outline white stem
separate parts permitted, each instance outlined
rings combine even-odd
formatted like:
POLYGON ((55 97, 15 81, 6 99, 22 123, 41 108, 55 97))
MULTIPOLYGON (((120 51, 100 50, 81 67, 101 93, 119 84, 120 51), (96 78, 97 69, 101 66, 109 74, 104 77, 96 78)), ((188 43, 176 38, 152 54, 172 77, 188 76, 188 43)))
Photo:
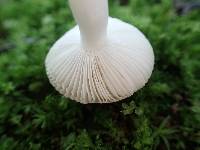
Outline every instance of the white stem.
POLYGON ((105 41, 107 32, 108 14, 108 0, 69 0, 69 3, 74 17, 76 21, 79 26, 80 32, 81 34, 82 44, 88 46, 93 46, 100 43, 105 41))

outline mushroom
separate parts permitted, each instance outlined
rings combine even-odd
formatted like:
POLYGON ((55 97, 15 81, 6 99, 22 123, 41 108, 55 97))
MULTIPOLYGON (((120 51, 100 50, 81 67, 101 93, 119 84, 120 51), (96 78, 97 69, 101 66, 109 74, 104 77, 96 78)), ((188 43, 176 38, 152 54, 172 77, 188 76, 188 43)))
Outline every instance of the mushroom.
POLYGON ((91 103, 110 103, 125 99, 144 86, 150 77, 154 66, 154 55, 153 50, 150 44, 143 34, 135 27, 118 19, 109 17, 108 12, 108 0, 68 0, 74 17, 78 25, 67 32, 56 42, 50 50, 46 58, 45 63, 47 74, 50 82, 55 88, 58 91, 66 97, 84 104, 91 103))

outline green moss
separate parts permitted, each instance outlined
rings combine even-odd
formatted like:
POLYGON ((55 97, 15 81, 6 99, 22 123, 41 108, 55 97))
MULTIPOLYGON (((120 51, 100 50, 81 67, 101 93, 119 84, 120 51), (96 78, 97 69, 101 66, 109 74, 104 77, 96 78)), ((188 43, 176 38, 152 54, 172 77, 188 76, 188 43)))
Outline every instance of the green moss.
POLYGON ((45 71, 44 64, 44 60, 50 46, 62 35, 75 24, 68 6, 64 0, 60 1, 56 0, 47 1, 35 0, 2 0, 0 3, 0 48, 8 48, 9 50, 5 52, 0 52, 0 150, 33 149, 33 150, 44 149, 51 150, 60 149, 75 149, 79 150, 88 149, 104 150, 133 149, 144 150, 159 149, 192 149, 197 150, 200 146, 200 106, 199 102, 200 98, 200 60, 200 34, 199 11, 195 11, 183 16, 177 16, 174 11, 171 1, 167 0, 155 1, 157 0, 136 0, 130 1, 128 6, 120 6, 118 1, 114 0, 110 1, 110 15, 119 18, 136 26, 143 31, 153 45, 156 59, 154 72, 148 84, 142 89, 129 98, 121 102, 110 104, 96 104, 82 105, 63 97, 55 91, 49 83, 45 71))

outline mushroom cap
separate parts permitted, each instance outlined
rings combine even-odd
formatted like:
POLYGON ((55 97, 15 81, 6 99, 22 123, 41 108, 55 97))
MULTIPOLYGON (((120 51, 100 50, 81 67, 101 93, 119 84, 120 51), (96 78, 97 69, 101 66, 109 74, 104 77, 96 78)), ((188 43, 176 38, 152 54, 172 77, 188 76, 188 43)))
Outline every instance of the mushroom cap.
POLYGON ((51 83, 55 88, 59 92, 65 96, 84 104, 91 103, 109 103, 121 100, 130 96, 145 85, 150 77, 154 66, 154 57, 153 50, 150 44, 143 34, 135 27, 118 19, 109 17, 108 21, 107 38, 104 43, 90 47, 86 47, 82 46, 79 28, 76 26, 72 29, 64 34, 53 46, 50 50, 46 58, 45 63, 47 74, 51 83))

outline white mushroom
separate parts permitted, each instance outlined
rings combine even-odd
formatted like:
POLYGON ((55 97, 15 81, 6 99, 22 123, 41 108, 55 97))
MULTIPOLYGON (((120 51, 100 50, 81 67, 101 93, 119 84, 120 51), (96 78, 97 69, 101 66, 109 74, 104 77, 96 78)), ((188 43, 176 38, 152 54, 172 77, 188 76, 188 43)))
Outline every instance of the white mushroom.
POLYGON ((144 86, 150 77, 154 66, 154 57, 153 50, 150 44, 143 34, 135 27, 118 19, 112 18, 108 16, 108 0, 69 0, 73 15, 78 25, 73 28, 62 36, 53 46, 50 50, 46 58, 45 62, 47 74, 51 83, 56 89, 58 91, 65 96, 84 104, 89 103, 109 103, 118 101, 130 96, 136 91, 144 86))

